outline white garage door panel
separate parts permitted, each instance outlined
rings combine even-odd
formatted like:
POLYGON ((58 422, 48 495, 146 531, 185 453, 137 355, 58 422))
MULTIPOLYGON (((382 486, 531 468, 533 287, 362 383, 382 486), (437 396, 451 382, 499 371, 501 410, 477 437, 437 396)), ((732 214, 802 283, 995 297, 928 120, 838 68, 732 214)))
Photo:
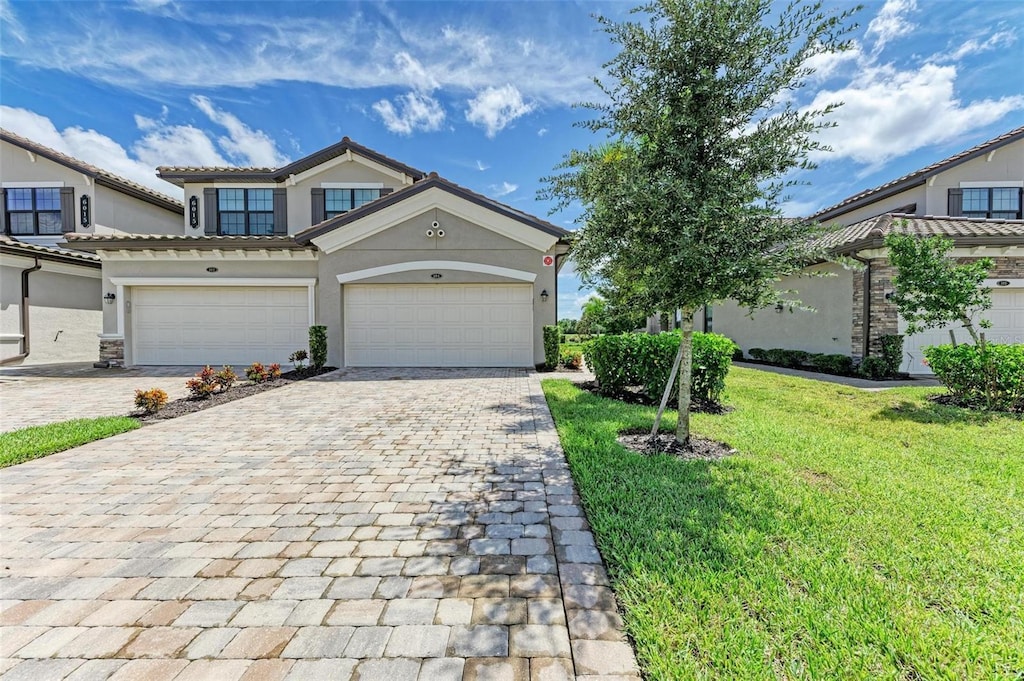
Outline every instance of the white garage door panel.
MULTIPOLYGON (((993 307, 980 316, 989 319, 992 323, 992 328, 984 330, 986 339, 991 342, 1000 343, 1024 343, 1024 289, 992 289, 993 307)), ((950 343, 949 328, 953 329, 958 342, 972 342, 969 335, 959 323, 951 326, 931 330, 905 338, 904 349, 905 360, 902 369, 910 374, 929 374, 932 372, 923 363, 925 347, 950 343)), ((905 334, 905 323, 900 318, 899 331, 905 334)))
POLYGON ((134 287, 132 293, 133 362, 140 365, 227 364, 241 367, 256 361, 267 363, 286 363, 293 350, 307 347, 309 318, 307 287, 134 287))
POLYGON ((432 285, 348 285, 344 287, 346 365, 351 366, 453 366, 462 367, 513 366, 524 367, 533 365, 533 285, 507 284, 439 284, 432 285))

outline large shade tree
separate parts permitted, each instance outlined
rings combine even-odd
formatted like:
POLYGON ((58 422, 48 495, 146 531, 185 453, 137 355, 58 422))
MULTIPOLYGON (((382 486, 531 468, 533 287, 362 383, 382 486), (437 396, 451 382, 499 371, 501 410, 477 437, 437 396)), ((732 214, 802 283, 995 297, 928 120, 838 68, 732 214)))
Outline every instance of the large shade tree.
POLYGON ((730 298, 753 309, 778 302, 777 280, 809 262, 815 226, 781 218, 780 207, 794 171, 812 168, 811 153, 825 148, 817 139, 835 105, 813 110, 800 109, 790 96, 812 72, 811 58, 847 49, 850 11, 828 12, 818 3, 794 2, 775 11, 771 0, 658 0, 632 10, 634 19, 620 22, 599 15, 596 19, 620 51, 606 66, 607 78, 596 81, 606 97, 602 102, 583 104, 597 113, 585 126, 607 138, 589 149, 570 151, 542 194, 557 201, 556 210, 578 201, 582 208, 573 257, 586 282, 626 286, 623 296, 645 313, 681 311, 680 380, 677 440, 688 445, 693 318, 702 306, 730 298))

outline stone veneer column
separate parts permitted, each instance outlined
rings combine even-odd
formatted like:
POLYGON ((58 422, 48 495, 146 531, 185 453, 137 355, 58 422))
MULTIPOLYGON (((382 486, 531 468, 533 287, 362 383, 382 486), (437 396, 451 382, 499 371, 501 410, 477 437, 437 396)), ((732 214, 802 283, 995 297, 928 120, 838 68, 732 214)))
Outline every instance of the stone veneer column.
POLYGON ((123 366, 124 362, 124 338, 100 338, 99 354, 100 362, 107 362, 109 366, 123 366))

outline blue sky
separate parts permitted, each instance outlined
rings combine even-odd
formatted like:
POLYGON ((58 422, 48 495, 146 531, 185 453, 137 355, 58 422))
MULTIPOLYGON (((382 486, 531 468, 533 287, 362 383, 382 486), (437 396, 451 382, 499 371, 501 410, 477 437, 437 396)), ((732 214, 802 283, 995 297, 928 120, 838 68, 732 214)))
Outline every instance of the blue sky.
MULTIPOLYGON (((560 2, 247 2, 207 3, 148 0, 120 3, 0 2, 0 126, 175 196, 181 191, 153 176, 156 165, 278 165, 334 143, 343 136, 572 229, 573 211, 548 215, 550 206, 534 198, 542 182, 569 149, 598 142, 594 135, 571 125, 588 114, 572 105, 598 96, 592 81, 613 53, 605 35, 595 30, 594 12, 624 19, 632 3, 560 2)), ((1024 123, 1024 4, 1016 0, 867 2, 857 18, 854 49, 840 56, 817 59, 818 72, 795 97, 801 107, 844 101, 834 118, 840 125, 827 134, 835 152, 819 159, 820 168, 799 178, 812 184, 794 189, 787 214, 806 215, 858 191, 888 181, 1024 123)), ((560 277, 559 315, 576 317, 587 295, 570 265, 560 277)))

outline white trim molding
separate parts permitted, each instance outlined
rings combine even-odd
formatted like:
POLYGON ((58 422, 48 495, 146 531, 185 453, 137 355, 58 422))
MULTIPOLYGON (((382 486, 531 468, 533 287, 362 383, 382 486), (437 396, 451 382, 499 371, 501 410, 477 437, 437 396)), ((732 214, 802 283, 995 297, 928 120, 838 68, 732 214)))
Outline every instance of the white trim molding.
POLYGON ((60 181, 44 181, 40 182, 24 181, 6 181, 2 183, 2 188, 51 188, 64 187, 66 182, 60 181))
POLYGON ((993 180, 991 181, 962 181, 958 184, 960 188, 1019 188, 1024 187, 1024 180, 993 180))
POLYGON ((411 261, 365 269, 337 275, 337 279, 340 284, 352 283, 379 276, 412 271, 433 270, 448 270, 472 272, 493 275, 533 283, 537 277, 535 273, 518 270, 480 263, 457 261, 411 261))
POLYGON ((314 249, 233 249, 228 246, 224 248, 183 250, 179 247, 175 247, 174 242, 158 242, 153 249, 133 250, 124 249, 116 250, 97 250, 97 254, 102 261, 130 261, 134 260, 157 261, 264 260, 295 260, 314 261, 318 258, 314 249))
POLYGON ((257 287, 306 287, 315 286, 317 278, 222 278, 200 277, 114 277, 109 280, 114 286, 142 286, 155 287, 178 286, 206 286, 211 287, 234 286, 257 287))
POLYGON ((1024 288, 1024 278, 996 277, 998 278, 987 278, 981 285, 985 287, 994 290, 1012 289, 1019 288, 1024 288), (1000 281, 1010 282, 1006 285, 998 285, 1000 281))
POLYGON ((433 210, 441 210, 546 254, 557 243, 558 237, 544 232, 490 208, 484 207, 436 187, 432 187, 423 192, 371 213, 355 221, 313 238, 312 242, 326 254, 332 253, 408 220, 433 210))
POLYGON ((327 189, 382 189, 385 185, 381 182, 321 182, 319 187, 327 189))

